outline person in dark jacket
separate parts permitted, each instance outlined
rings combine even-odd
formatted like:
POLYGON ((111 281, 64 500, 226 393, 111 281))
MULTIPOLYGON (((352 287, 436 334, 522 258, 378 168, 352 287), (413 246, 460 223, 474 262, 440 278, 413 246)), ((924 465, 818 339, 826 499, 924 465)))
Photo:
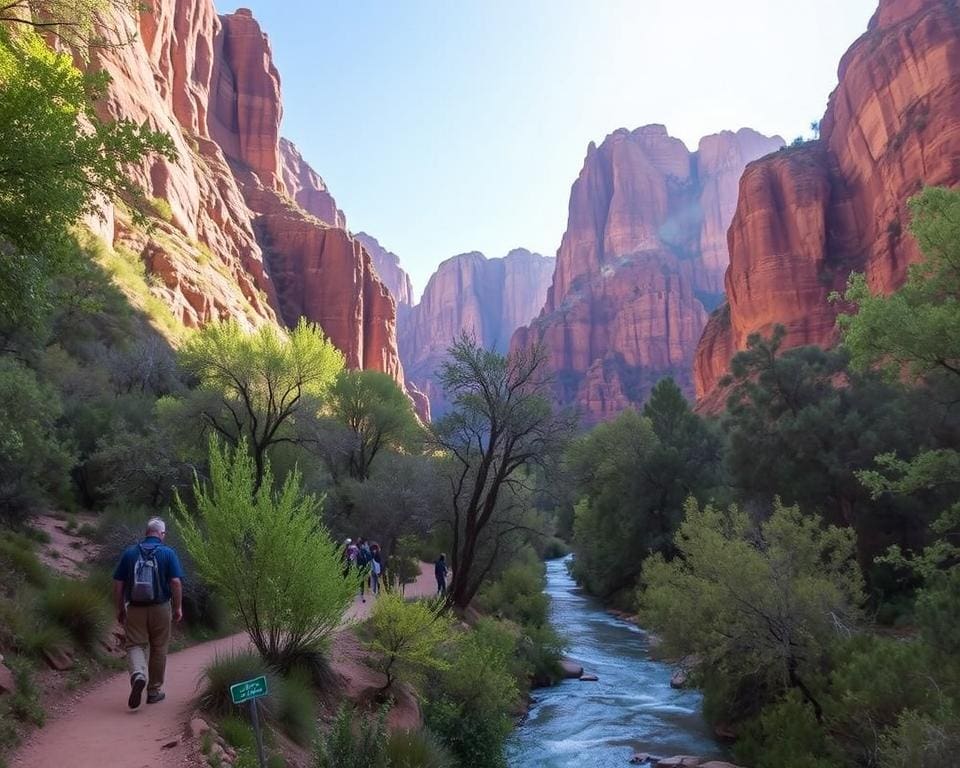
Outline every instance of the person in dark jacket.
POLYGON ((371 592, 376 596, 379 592, 379 584, 384 572, 383 560, 380 547, 377 543, 371 544, 371 592))
POLYGON ((166 525, 161 518, 153 518, 147 522, 145 539, 125 550, 113 574, 117 619, 124 627, 126 648, 131 684, 128 706, 132 709, 139 707, 143 690, 147 686, 147 704, 153 704, 164 700, 163 687, 167 653, 171 636, 172 622, 182 621, 182 568, 175 550, 164 544, 166 525), (136 594, 144 582, 138 579, 137 569, 144 573, 144 562, 148 567, 153 586, 148 589, 148 597, 136 594))
POLYGON ((441 553, 439 557, 435 562, 435 574, 437 581, 439 595, 446 595, 446 579, 448 570, 445 558, 445 554, 441 553))

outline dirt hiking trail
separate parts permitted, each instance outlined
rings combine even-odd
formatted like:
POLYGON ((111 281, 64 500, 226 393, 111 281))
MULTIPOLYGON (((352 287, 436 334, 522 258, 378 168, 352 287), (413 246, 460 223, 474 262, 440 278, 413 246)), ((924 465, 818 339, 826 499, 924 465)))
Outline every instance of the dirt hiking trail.
MULTIPOLYGON (((10 768, 183 768, 199 765, 196 740, 186 738, 187 726, 203 668, 218 655, 249 647, 246 634, 242 633, 225 638, 200 644, 168 656, 164 690, 167 698, 162 702, 152 705, 143 704, 136 710, 127 709, 127 699, 130 689, 128 673, 121 672, 82 693, 57 716, 32 734, 25 744, 13 754, 9 762, 10 768)), ((420 577, 404 590, 407 597, 432 596, 437 591, 432 565, 422 564, 420 577)), ((365 604, 358 596, 346 614, 349 621, 368 617, 374 600, 368 595, 365 604)))

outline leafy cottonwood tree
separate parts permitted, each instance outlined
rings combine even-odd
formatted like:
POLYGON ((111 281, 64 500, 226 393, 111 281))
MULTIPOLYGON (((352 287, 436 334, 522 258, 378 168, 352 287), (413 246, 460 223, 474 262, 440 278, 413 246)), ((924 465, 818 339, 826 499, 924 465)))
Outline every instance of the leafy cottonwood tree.
POLYGON ((662 637, 669 652, 678 655, 699 654, 704 669, 725 680, 724 689, 737 691, 747 683, 755 693, 754 708, 775 700, 788 689, 796 689, 813 708, 818 720, 823 713, 811 680, 819 675, 832 642, 856 624, 863 584, 854 556, 854 538, 851 530, 822 526, 819 517, 802 515, 797 507, 783 507, 777 499, 772 516, 758 527, 752 524, 747 514, 734 506, 724 511, 709 505, 702 508, 691 498, 675 541, 678 556, 668 562, 658 553, 644 563, 640 601, 645 621, 662 637))
POLYGON ((545 351, 539 347, 518 350, 506 356, 482 348, 473 338, 463 333, 448 350, 448 358, 441 367, 439 379, 452 404, 452 411, 433 425, 433 440, 437 448, 450 456, 451 561, 453 580, 449 595, 450 602, 461 609, 467 607, 501 553, 501 543, 526 526, 520 517, 521 505, 504 502, 508 494, 503 492, 522 483, 526 467, 541 461, 548 453, 560 450, 572 428, 572 418, 554 413, 547 395, 547 380, 544 374, 545 351))
POLYGON ((388 589, 381 592, 374 605, 370 622, 372 634, 365 647, 374 655, 373 667, 385 675, 386 681, 382 691, 389 691, 398 680, 413 683, 420 681, 426 672, 444 670, 449 666, 444 657, 438 653, 438 647, 451 640, 453 617, 442 610, 442 606, 422 600, 407 602, 399 591, 388 589))
MULTIPOLYGON (((15 325, 34 323, 48 304, 48 283, 77 255, 69 229, 84 214, 97 215, 102 197, 138 197, 142 194, 127 174, 127 165, 155 152, 173 158, 173 145, 169 137, 127 120, 102 122, 91 105, 104 91, 109 79, 105 74, 84 74, 75 67, 70 56, 52 51, 38 34, 28 29, 13 30, 0 26, 0 190, 0 323, 15 325)), ((0 0, 0 15, 23 3, 4 4, 0 0)))
POLYGON ((269 462, 262 469, 262 484, 257 484, 257 470, 244 441, 234 451, 225 445, 222 449, 215 438, 210 443, 210 486, 195 481, 196 515, 191 514, 179 497, 177 503, 179 531, 200 575, 227 600, 244 625, 255 647, 266 661, 281 670, 323 654, 330 634, 338 627, 355 594, 355 582, 343 577, 341 552, 320 521, 320 504, 314 497, 303 494, 297 472, 288 475, 279 492, 274 492, 269 462))
POLYGON ((343 355, 324 335, 320 328, 302 319, 288 335, 273 326, 265 325, 251 333, 245 332, 236 322, 211 323, 190 338, 180 352, 180 361, 184 368, 198 378, 202 388, 218 393, 215 404, 202 408, 202 416, 208 425, 235 446, 246 439, 255 465, 255 492, 264 479, 268 448, 274 444, 296 441, 289 428, 300 410, 311 404, 315 410, 318 400, 325 395, 344 363, 343 355))
POLYGON ((357 445, 349 459, 349 473, 354 479, 365 480, 370 476, 371 466, 382 449, 402 446, 414 437, 418 429, 418 423, 409 399, 390 376, 379 371, 365 370, 349 371, 345 370, 340 372, 330 389, 328 407, 333 416, 346 425, 357 436, 357 445))

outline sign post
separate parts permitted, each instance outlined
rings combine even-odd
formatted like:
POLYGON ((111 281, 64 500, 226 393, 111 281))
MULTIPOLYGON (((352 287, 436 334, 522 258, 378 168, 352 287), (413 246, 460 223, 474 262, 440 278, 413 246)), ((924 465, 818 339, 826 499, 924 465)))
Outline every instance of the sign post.
POLYGON ((258 713, 257 699, 269 694, 265 675, 256 678, 231 685, 230 690, 232 702, 237 705, 249 701, 251 718, 256 740, 260 768, 266 768, 266 764, 263 746, 263 742, 258 713))

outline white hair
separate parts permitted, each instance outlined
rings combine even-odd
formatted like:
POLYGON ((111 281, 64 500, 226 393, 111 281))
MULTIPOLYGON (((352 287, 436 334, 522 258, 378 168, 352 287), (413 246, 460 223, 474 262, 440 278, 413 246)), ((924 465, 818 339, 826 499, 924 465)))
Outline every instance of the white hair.
POLYGON ((166 527, 164 520, 158 517, 155 517, 150 519, 147 523, 146 534, 156 533, 161 534, 165 533, 166 527))

